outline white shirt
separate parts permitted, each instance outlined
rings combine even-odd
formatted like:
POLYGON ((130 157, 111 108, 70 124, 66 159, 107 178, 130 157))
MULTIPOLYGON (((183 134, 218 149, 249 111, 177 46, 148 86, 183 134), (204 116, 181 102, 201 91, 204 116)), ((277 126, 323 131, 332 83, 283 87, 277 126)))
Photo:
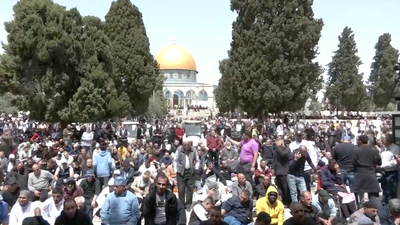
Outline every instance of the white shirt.
POLYGON ((33 217, 34 215, 34 211, 37 205, 34 203, 30 202, 23 208, 21 207, 19 203, 14 204, 14 205, 11 210, 9 216, 9 225, 22 225, 23 220, 28 217, 33 217))
POLYGON ((83 146, 90 147, 92 146, 93 138, 93 132, 84 132, 82 135, 81 141, 81 145, 83 146))
POLYGON ((48 198, 42 205, 41 212, 44 219, 51 225, 53 225, 58 216, 60 216, 60 215, 63 210, 63 208, 64 200, 57 204, 56 205, 53 199, 54 198, 48 198))

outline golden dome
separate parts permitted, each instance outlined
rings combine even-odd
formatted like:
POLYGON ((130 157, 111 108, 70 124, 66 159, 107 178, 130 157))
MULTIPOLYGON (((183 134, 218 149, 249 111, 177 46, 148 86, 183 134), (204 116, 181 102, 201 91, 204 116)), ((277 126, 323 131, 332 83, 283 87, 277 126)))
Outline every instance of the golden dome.
POLYGON ((193 57, 189 52, 188 50, 183 47, 178 45, 174 42, 174 43, 164 48, 159 51, 155 58, 159 64, 161 70, 167 70, 171 69, 182 70, 186 70, 197 71, 197 69, 195 61, 193 57))

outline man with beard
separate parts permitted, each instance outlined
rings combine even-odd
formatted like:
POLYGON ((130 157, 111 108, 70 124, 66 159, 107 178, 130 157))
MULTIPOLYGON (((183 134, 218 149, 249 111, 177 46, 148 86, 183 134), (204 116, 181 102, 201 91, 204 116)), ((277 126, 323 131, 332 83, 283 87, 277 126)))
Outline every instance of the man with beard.
POLYGON ((3 190, 2 196, 4 200, 8 205, 11 209, 13 207, 17 200, 21 190, 16 179, 12 177, 6 181, 6 184, 8 188, 7 190, 3 190))
POLYGON ((317 217, 318 211, 318 209, 313 205, 312 204, 312 195, 309 191, 305 191, 301 193, 301 202, 304 208, 304 213, 305 217, 309 217, 310 218, 317 224, 319 223, 318 216, 317 217))
POLYGON ((282 203, 282 202, 277 199, 278 195, 278 193, 277 189, 273 186, 269 186, 265 197, 263 197, 257 200, 256 207, 256 213, 259 214, 260 212, 264 212, 269 214, 271 218, 271 224, 276 225, 283 225, 284 219, 284 207, 282 203))
POLYGON ((126 190, 126 180, 122 177, 117 177, 114 182, 115 190, 114 192, 108 195, 100 212, 101 218, 103 224, 131 224, 136 225, 139 220, 139 203, 136 195, 131 192, 126 190))
POLYGON ((84 192, 82 188, 78 186, 77 188, 76 183, 74 179, 74 178, 69 177, 71 178, 67 178, 64 184, 63 192, 63 196, 64 200, 74 199, 79 196, 83 196, 84 194, 84 192))
POLYGON ((92 170, 93 170, 93 160, 90 158, 88 158, 85 163, 83 167, 82 165, 81 171, 82 173, 82 177, 86 177, 86 175, 87 171, 92 170))
POLYGON ((368 201, 363 204, 363 208, 360 209, 352 214, 348 222, 349 225, 358 225, 360 221, 363 217, 366 217, 371 220, 373 225, 377 225, 381 224, 379 218, 378 214, 377 214, 379 206, 377 202, 372 201, 368 201))
POLYGON ((42 214, 45 220, 49 222, 50 224, 54 224, 56 218, 60 215, 63 208, 64 201, 62 191, 60 187, 57 187, 52 190, 52 198, 47 199, 42 206, 42 214))
POLYGON ((75 201, 73 200, 68 200, 64 202, 64 210, 62 211, 60 216, 56 219, 55 224, 56 225, 78 225, 76 224, 83 225, 92 225, 92 223, 88 215, 87 215, 83 212, 77 209, 77 205, 75 201))
POLYGON ((13 206, 10 212, 9 219, 9 224, 12 225, 20 225, 25 218, 34 216, 34 211, 35 207, 34 204, 29 201, 29 198, 30 192, 26 190, 20 192, 20 194, 18 198, 18 203, 13 206))
POLYGON ((316 223, 310 218, 305 216, 304 211, 303 205, 299 202, 292 202, 290 206, 290 212, 292 216, 291 218, 287 219, 284 223, 284 225, 316 225, 316 223))
POLYGON ((57 164, 54 159, 51 159, 47 161, 46 169, 44 169, 50 172, 50 173, 54 175, 58 167, 57 168, 57 164))

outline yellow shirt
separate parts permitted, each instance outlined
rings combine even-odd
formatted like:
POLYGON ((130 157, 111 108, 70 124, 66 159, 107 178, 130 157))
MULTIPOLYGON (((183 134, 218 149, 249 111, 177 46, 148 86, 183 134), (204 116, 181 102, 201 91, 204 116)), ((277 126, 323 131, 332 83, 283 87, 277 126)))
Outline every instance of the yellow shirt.
POLYGON ((266 193, 266 197, 263 197, 257 200, 256 205, 256 212, 257 216, 260 212, 264 212, 270 215, 271 219, 271 224, 274 224, 283 225, 284 221, 284 207, 282 202, 278 200, 273 204, 270 204, 269 200, 268 199, 268 195, 270 192, 274 192, 278 193, 277 189, 273 186, 271 185, 268 189, 266 193))

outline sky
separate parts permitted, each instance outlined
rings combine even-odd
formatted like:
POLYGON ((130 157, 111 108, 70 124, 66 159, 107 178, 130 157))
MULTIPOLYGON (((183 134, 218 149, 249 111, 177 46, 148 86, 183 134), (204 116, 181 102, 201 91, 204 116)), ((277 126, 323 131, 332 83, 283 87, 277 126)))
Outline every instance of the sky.
MULTIPOLYGON (((232 22, 236 19, 236 14, 230 10, 230 0, 131 0, 139 9, 142 13, 150 43, 151 54, 155 55, 164 47, 172 43, 174 39, 180 45, 188 49, 195 59, 198 71, 198 82, 213 84, 217 84, 221 75, 219 71, 219 62, 228 56, 227 52, 230 47, 232 28, 232 22)), ((345 26, 351 27, 354 32, 359 54, 363 63, 359 71, 364 73, 364 80, 368 79, 370 72, 370 66, 375 53, 374 47, 380 35, 387 33, 392 33, 392 44, 395 48, 400 49, 400 0, 314 0, 313 10, 316 18, 322 18, 324 22, 321 38, 319 44, 319 54, 316 60, 325 67, 331 60, 333 53, 337 48, 339 36, 345 26)), ((53 1, 68 8, 76 7, 82 15, 95 15, 103 20, 110 7, 112 0, 55 0, 53 1)), ((4 22, 13 20, 13 13, 12 6, 18 1, 14 0, 0 0, 0 40, 7 43, 7 34, 4 28, 4 22)))

